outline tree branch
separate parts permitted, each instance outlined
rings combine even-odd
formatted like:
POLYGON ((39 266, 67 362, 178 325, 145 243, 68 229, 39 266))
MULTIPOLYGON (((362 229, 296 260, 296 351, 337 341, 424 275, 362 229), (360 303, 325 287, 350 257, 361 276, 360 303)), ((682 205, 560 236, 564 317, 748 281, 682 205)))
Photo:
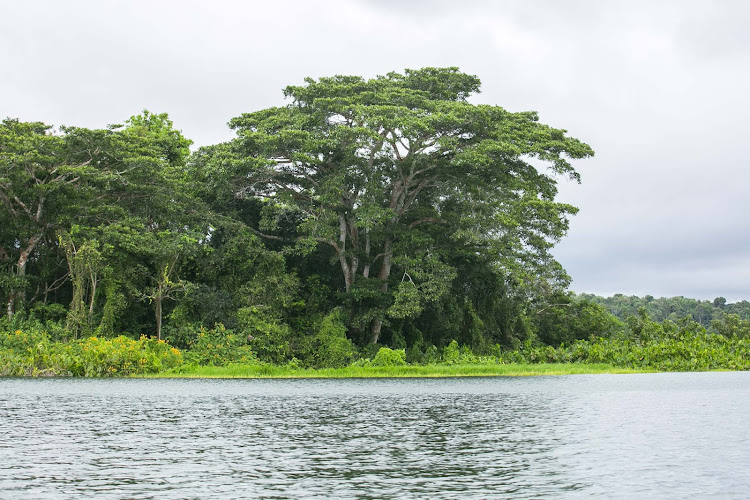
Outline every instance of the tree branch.
POLYGON ((420 219, 419 219, 409 224, 409 228, 411 229, 415 227, 420 224, 427 222, 441 223, 444 224, 448 222, 446 220, 429 217, 425 217, 420 219))
MULTIPOLYGON (((262 238, 277 241, 290 241, 290 239, 275 235, 270 235, 259 231, 251 227, 247 227, 251 232, 262 238)), ((325 238, 319 237, 308 237, 321 243, 324 243, 334 248, 337 254, 340 253, 340 249, 338 245, 333 241, 325 238)), ((293 240, 299 241, 308 238, 307 236, 299 236, 293 240)))

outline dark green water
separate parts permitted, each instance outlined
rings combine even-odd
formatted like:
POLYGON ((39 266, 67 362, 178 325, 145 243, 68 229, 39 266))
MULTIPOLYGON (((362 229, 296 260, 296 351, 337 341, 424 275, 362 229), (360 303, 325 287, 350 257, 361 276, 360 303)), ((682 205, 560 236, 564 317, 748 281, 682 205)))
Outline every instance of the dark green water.
POLYGON ((691 374, 600 375, 521 378, 351 380, 0 380, 0 498, 289 498, 710 498, 748 498, 750 487, 750 373, 695 373, 691 374))

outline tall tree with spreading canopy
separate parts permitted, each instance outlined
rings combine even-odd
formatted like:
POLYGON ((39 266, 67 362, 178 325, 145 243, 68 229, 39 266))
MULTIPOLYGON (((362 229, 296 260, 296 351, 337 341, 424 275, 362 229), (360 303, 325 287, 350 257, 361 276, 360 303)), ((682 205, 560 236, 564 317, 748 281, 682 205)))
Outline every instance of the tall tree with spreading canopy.
POLYGON ((0 244, 0 257, 5 261, 6 271, 3 275, 4 288, 7 295, 6 309, 8 317, 12 317, 19 304, 24 300, 26 285, 27 266, 32 255, 44 239, 72 215, 71 209, 79 193, 78 189, 82 178, 92 171, 99 150, 95 148, 71 148, 66 134, 54 134, 51 127, 39 122, 28 123, 6 118, 0 125, 0 203, 3 209, 0 213, 0 221, 3 227, 0 244))
POLYGON ((328 245, 340 266, 345 293, 370 305, 359 312, 358 321, 376 343, 387 318, 418 315, 424 304, 447 292, 454 273, 440 256, 445 248, 468 247, 470 251, 495 254, 499 266, 520 276, 539 276, 539 268, 554 269, 548 250, 568 229, 568 216, 576 212, 574 207, 554 201, 558 175, 580 178, 568 160, 592 156, 591 147, 566 135, 566 131, 540 124, 536 112, 513 113, 497 106, 471 104, 467 98, 480 89, 479 79, 453 68, 427 68, 365 79, 354 75, 305 80, 305 85, 285 88, 290 105, 241 115, 229 123, 238 135, 230 144, 213 149, 214 171, 234 176, 238 195, 269 200, 264 221, 257 230, 269 238, 277 238, 275 220, 283 212, 296 212, 303 241, 328 245), (545 173, 536 167, 544 163, 550 168, 545 173))
MULTIPOLYGON (((127 268, 144 267, 144 272, 164 281, 166 259, 171 277, 178 259, 162 257, 175 240, 196 242, 206 232, 201 223, 203 214, 191 188, 185 168, 191 142, 174 129, 167 115, 144 112, 119 125, 112 125, 105 129, 92 130, 78 127, 61 127, 58 131, 42 123, 26 123, 7 118, 0 125, 0 265, 5 269, 0 275, 0 289, 6 301, 6 314, 10 318, 23 302, 28 285, 27 266, 40 252, 40 248, 64 247, 69 277, 73 287, 70 324, 91 323, 97 298, 103 290, 114 297, 115 286, 99 286, 109 275, 111 283, 123 280, 127 268), (140 256, 135 265, 127 259, 127 254, 140 256), (84 315, 83 300, 88 311, 84 315), (170 236, 156 238, 155 234, 170 236)), ((160 301, 156 302, 156 325, 160 324, 160 301)), ((54 282, 65 280, 63 275, 54 282)))

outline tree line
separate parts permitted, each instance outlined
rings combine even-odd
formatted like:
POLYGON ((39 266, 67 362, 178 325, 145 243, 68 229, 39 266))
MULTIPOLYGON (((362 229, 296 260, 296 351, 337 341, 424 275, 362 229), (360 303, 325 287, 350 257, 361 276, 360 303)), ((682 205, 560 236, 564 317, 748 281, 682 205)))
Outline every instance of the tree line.
POLYGON ((621 320, 627 320, 627 318, 646 315, 654 321, 659 322, 669 321, 678 322, 687 318, 712 332, 732 336, 750 337, 750 302, 744 300, 729 304, 724 297, 716 297, 713 301, 688 298, 681 296, 655 298, 649 294, 643 297, 616 294, 610 297, 603 297, 592 294, 581 293, 576 295, 576 299, 597 304, 604 307, 612 314, 621 320))
POLYGON ((498 106, 472 104, 467 98, 479 91, 480 80, 455 68, 424 68, 367 79, 351 75, 314 79, 284 89, 287 105, 239 115, 228 123, 237 137, 227 142, 191 150, 191 143, 165 115, 146 112, 98 130, 7 119, 0 125, 0 292, 6 325, 35 321, 61 340, 97 335, 156 336, 184 349, 205 340, 205 331, 231 336, 234 343, 273 363, 295 358, 321 364, 385 345, 424 352, 456 341, 480 353, 533 341, 552 345, 615 332, 622 324, 599 298, 568 293, 569 277, 549 252, 565 233, 576 208, 555 200, 560 179, 580 180, 571 161, 593 156, 592 148, 561 130, 540 123, 536 112, 510 112, 498 106))

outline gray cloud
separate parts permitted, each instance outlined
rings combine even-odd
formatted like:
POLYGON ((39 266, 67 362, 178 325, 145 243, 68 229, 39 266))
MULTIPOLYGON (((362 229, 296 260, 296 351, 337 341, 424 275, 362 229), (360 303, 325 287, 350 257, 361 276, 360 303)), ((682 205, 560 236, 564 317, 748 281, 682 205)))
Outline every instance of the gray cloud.
POLYGON ((594 147, 597 157, 576 164, 584 177, 582 185, 563 183, 559 198, 582 208, 555 254, 572 275, 576 291, 750 299, 750 226, 746 188, 750 179, 745 152, 750 106, 745 90, 750 87, 750 37, 746 29, 750 7, 739 1, 565 1, 332 1, 326 2, 280 1, 272 3, 76 0, 71 1, 4 2, 0 19, 0 115, 93 127, 122 120, 144 108, 168 112, 178 126, 200 146, 231 138, 225 122, 243 112, 283 104, 281 89, 304 78, 338 74, 376 75, 408 67, 457 66, 482 78, 484 92, 473 100, 500 105, 512 111, 536 109, 545 123, 564 128, 594 147))

